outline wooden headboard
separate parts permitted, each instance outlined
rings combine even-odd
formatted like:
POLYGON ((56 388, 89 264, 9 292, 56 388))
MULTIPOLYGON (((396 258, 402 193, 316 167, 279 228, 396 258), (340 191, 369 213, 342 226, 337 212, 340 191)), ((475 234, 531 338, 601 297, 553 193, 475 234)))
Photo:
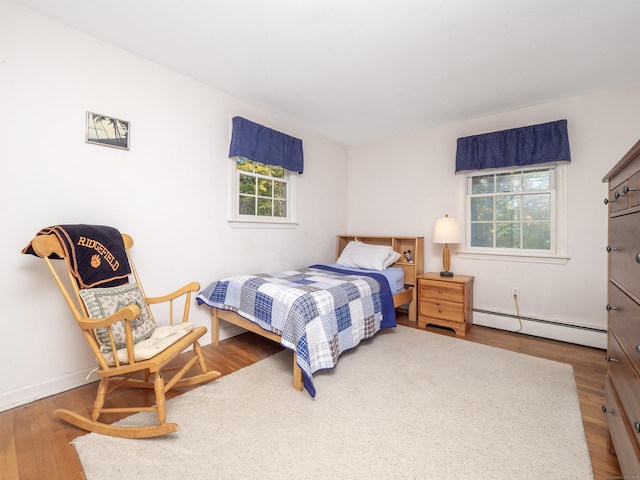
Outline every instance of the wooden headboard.
POLYGON ((390 246, 397 252, 401 254, 410 250, 413 258, 413 262, 406 262, 404 255, 392 266, 404 269, 405 278, 404 282, 407 289, 413 287, 413 299, 409 304, 408 310, 409 320, 415 321, 417 317, 417 295, 416 291, 417 281, 416 277, 424 272, 424 237, 392 236, 338 235, 337 242, 336 259, 339 257, 343 250, 350 241, 357 240, 368 244, 386 246, 390 246))

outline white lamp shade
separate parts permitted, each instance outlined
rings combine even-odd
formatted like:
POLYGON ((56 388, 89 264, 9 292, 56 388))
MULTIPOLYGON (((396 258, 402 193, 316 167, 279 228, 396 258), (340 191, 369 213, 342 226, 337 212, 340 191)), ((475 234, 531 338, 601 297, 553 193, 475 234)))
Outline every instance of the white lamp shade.
POLYGON ((445 217, 437 219, 434 227, 433 242, 437 244, 456 244, 462 242, 462 236, 459 223, 457 219, 446 216, 445 217))

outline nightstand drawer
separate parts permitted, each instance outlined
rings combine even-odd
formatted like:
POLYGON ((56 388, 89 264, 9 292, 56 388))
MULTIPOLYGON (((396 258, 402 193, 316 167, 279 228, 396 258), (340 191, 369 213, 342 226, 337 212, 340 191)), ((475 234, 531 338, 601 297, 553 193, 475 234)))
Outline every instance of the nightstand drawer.
POLYGON ((458 302, 462 301, 465 285, 458 283, 450 283, 438 281, 424 280, 419 280, 419 290, 418 294, 420 299, 426 299, 438 301, 458 302))
POLYGON ((461 323, 465 323, 465 312, 464 305, 459 303, 439 302, 421 300, 419 303, 419 315, 439 319, 461 323))

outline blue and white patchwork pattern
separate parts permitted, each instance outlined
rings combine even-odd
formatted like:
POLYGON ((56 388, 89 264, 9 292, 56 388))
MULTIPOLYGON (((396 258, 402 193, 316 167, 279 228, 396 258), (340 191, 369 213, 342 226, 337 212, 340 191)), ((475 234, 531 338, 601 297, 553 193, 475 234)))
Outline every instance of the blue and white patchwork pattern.
POLYGON ((304 386, 311 396, 316 396, 312 376, 316 371, 335 367, 341 353, 358 345, 362 339, 372 337, 379 329, 394 327, 396 322, 393 300, 388 282, 382 275, 376 273, 364 274, 322 265, 314 265, 304 269, 266 274, 240 275, 213 282, 196 297, 197 302, 212 307, 232 311, 258 325, 265 330, 281 336, 281 344, 297 353, 297 362, 303 373, 304 386))

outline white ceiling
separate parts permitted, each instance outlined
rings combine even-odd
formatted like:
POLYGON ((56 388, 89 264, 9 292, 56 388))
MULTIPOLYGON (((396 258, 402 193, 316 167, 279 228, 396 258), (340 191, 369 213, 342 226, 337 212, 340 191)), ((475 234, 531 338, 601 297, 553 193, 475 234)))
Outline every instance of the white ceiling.
POLYGON ((21 5, 293 121, 347 145, 357 145, 392 136, 640 82, 640 0, 108 0, 12 0, 21 5))

